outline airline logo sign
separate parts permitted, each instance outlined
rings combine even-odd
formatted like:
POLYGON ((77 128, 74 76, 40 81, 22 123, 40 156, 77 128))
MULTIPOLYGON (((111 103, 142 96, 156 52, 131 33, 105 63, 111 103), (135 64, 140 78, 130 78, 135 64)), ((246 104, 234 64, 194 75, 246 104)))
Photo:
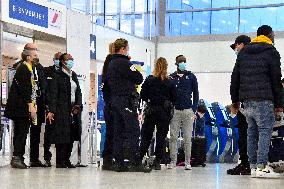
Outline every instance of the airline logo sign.
POLYGON ((9 16, 10 18, 18 20, 35 25, 46 28, 53 27, 60 28, 62 21, 62 13, 44 6, 33 3, 26 0, 9 0, 9 16))
POLYGON ((51 9, 50 8, 48 13, 49 15, 49 20, 48 22, 49 26, 56 27, 56 28, 60 28, 62 21, 62 13, 58 11, 51 9))

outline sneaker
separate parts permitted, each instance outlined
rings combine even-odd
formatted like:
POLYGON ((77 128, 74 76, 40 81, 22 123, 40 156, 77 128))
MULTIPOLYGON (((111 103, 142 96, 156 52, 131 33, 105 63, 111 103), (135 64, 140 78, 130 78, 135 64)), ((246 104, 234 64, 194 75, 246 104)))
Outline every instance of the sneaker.
POLYGON ((257 168, 256 173, 256 178, 280 178, 280 174, 279 173, 275 173, 271 167, 267 166, 263 169, 257 168))
POLYGON ((185 166, 185 170, 191 170, 192 169, 190 164, 186 164, 185 166))
POLYGON ((251 175, 251 170, 249 165, 240 164, 235 167, 235 168, 227 170, 227 174, 232 175, 251 175))
POLYGON ((257 169, 256 168, 252 168, 251 171, 251 178, 256 178, 256 171, 257 169))
POLYGON ((167 165, 168 170, 169 169, 172 169, 176 167, 174 163, 172 161, 171 163, 167 165))
POLYGON ((279 173, 284 173, 284 164, 283 163, 279 165, 276 165, 274 168, 274 172, 279 173))

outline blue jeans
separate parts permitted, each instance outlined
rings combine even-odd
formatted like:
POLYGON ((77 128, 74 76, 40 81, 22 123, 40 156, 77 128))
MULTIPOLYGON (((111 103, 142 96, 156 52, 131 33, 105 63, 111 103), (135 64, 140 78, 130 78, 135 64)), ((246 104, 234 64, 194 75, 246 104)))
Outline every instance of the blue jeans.
POLYGON ((248 152, 249 160, 253 168, 260 166, 267 165, 269 148, 270 144, 270 140, 272 135, 273 127, 275 119, 274 108, 273 102, 268 100, 262 101, 244 101, 244 114, 246 118, 248 125, 248 152))

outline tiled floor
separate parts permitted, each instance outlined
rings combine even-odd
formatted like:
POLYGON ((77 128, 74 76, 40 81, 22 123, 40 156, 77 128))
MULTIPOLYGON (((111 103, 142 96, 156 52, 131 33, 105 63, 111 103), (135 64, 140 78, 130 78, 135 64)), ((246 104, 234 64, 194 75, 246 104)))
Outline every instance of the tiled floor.
POLYGON ((107 171, 102 171, 95 167, 89 166, 88 168, 66 169, 65 170, 52 168, 40 169, 39 168, 24 170, 20 170, 12 169, 8 166, 0 168, 0 189, 7 189, 17 188, 22 189, 61 189, 65 188, 72 189, 125 189, 129 188, 138 189, 169 189, 187 188, 196 189, 200 188, 207 189, 265 189, 284 189, 284 176, 280 179, 253 179, 248 176, 227 176, 225 171, 233 165, 221 164, 211 164, 204 168, 195 168, 191 171, 186 171, 180 167, 172 170, 168 170, 164 168, 160 171, 153 171, 149 174, 143 173, 119 173, 107 171))

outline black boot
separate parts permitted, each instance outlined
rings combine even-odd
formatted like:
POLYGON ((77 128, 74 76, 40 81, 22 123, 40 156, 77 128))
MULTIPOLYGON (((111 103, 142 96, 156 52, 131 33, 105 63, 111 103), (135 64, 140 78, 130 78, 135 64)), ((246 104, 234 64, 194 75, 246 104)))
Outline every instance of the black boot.
POLYGON ((65 164, 67 167, 68 168, 76 168, 75 164, 74 166, 69 160, 65 162, 65 164))
POLYGON ((251 171, 250 166, 251 165, 242 163, 238 165, 235 168, 227 170, 227 174, 232 175, 251 175, 251 171))
POLYGON ((47 167, 52 167, 52 165, 50 161, 51 160, 45 160, 45 162, 44 166, 47 167))
POLYGON ((22 169, 26 169, 29 167, 24 163, 24 159, 20 157, 16 156, 12 158, 11 163, 10 163, 12 168, 22 169))
POLYGON ((149 173, 153 170, 151 168, 145 165, 141 164, 133 166, 129 166, 129 172, 140 172, 149 173))
POLYGON ((113 164, 112 160, 108 159, 109 158, 104 158, 103 161, 102 170, 112 170, 113 168, 113 164))
POLYGON ((153 165, 153 169, 157 170, 161 170, 161 166, 160 162, 162 161, 159 160, 155 160, 153 165))
POLYGON ((30 167, 47 167, 39 160, 30 160, 30 167))

